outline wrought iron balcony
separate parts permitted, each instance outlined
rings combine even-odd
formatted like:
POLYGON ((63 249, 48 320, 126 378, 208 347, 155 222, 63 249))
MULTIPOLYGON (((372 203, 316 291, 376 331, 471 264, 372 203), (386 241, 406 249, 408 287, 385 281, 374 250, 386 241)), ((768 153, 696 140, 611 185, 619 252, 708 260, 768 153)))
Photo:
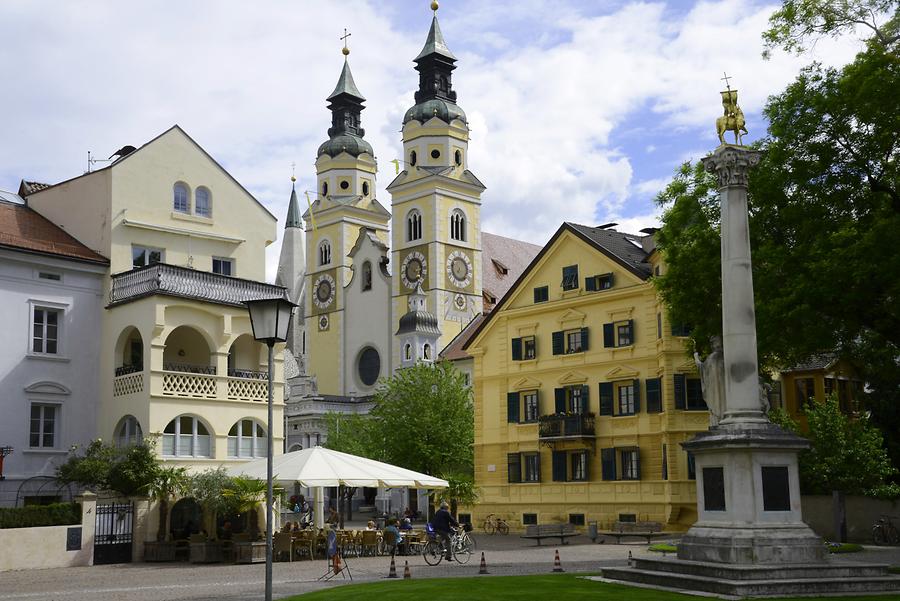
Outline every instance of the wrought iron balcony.
POLYGON ((247 379, 267 380, 268 376, 268 371, 263 371, 244 369, 228 368, 228 376, 233 377, 247 379))
POLYGON ((284 287, 166 264, 160 263, 113 275, 109 301, 111 306, 136 300, 150 295, 159 294, 240 307, 248 300, 284 298, 287 291, 284 287))
POLYGON ((164 362, 162 370, 167 371, 200 374, 214 375, 218 372, 216 366, 212 365, 198 365, 186 363, 174 362, 164 362))
POLYGON ((115 368, 114 373, 116 377, 144 371, 143 370, 143 364, 134 364, 132 365, 126 365, 120 366, 115 368))
POLYGON ((539 416, 539 439, 559 439, 589 437, 595 436, 595 417, 593 413, 586 414, 554 415, 539 416))

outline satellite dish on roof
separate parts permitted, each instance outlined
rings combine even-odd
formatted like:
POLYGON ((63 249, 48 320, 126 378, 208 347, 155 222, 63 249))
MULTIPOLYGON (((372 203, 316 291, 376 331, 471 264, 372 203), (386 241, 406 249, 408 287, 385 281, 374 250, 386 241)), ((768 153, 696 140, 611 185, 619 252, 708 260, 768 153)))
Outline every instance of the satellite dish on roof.
POLYGON ((126 145, 110 155, 109 159, 113 159, 115 157, 122 158, 130 154, 136 150, 136 147, 130 145, 126 145))

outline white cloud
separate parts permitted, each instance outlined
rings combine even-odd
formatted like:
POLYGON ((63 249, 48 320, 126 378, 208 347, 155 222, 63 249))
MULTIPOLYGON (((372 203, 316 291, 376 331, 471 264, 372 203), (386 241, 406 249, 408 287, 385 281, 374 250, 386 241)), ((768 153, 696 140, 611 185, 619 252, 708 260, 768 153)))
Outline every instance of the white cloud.
MULTIPOLYGON (((315 149, 325 139, 330 120, 323 101, 335 84, 341 65, 339 36, 344 25, 351 30, 351 63, 356 82, 367 100, 362 123, 380 161, 379 200, 390 206, 384 187, 394 176, 389 160, 400 155, 400 123, 418 81, 411 62, 423 43, 431 14, 417 2, 397 6, 366 0, 337 3, 205 1, 160 4, 153 2, 33 2, 6 0, 0 4, 0 58, 8 88, 0 101, 6 127, 0 150, 0 188, 15 189, 19 178, 58 181, 81 172, 88 148, 104 157, 124 144, 140 144, 178 122, 281 219, 286 209, 291 161, 297 163, 298 189, 313 188, 315 149)), ((647 205, 629 202, 660 182, 633 182, 633 161, 609 141, 627 119, 640 121, 649 143, 654 132, 677 130, 694 148, 713 148, 721 71, 734 76, 745 112, 759 111, 767 96, 781 90, 812 57, 836 64, 851 58, 855 44, 825 40, 816 46, 815 56, 760 58, 760 35, 774 6, 727 0, 700 3, 680 13, 661 3, 634 3, 618 6, 525 0, 502 2, 471 1, 441 8, 441 24, 449 46, 460 59, 453 83, 472 126, 469 166, 488 187, 482 200, 485 230, 531 240, 546 240, 563 220, 585 223, 647 219, 628 214, 647 205)), ((677 164, 681 158, 650 143, 655 162, 677 164)), ((270 279, 274 277, 277 243, 268 250, 270 279)))

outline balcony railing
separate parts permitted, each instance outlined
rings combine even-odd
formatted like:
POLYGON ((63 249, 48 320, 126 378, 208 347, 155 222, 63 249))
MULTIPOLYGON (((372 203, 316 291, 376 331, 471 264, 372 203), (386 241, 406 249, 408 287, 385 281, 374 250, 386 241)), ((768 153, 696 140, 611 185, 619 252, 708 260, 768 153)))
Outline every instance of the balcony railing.
POLYGON ((135 365, 125 365, 115 368, 114 374, 116 377, 139 372, 143 371, 143 367, 140 363, 135 365))
POLYGON ((268 376, 268 371, 228 368, 228 376, 237 378, 250 379, 267 380, 268 376))
POLYGON ((585 414, 561 415, 555 415, 541 416, 539 419, 539 439, 556 439, 590 437, 594 436, 595 432, 595 417, 593 413, 585 414))
POLYGON ((243 306, 244 301, 261 299, 284 298, 286 291, 284 287, 171 265, 160 263, 113 275, 110 293, 110 306, 132 301, 154 294, 168 295, 233 306, 243 306))
POLYGON ((216 366, 210 365, 198 365, 186 363, 174 362, 164 362, 163 369, 166 371, 199 374, 215 375, 218 372, 216 366))

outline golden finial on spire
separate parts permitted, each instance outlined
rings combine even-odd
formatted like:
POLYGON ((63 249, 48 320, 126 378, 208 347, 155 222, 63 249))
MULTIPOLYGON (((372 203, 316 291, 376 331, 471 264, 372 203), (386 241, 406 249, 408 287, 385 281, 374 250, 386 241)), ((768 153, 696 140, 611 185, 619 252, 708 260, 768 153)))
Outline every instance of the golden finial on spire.
POLYGON ((438 4, 437 0, 433 0, 431 3, 431 10, 435 12, 439 9, 439 2, 438 4))
POLYGON ((295 171, 295 162, 292 162, 291 164, 292 170, 292 174, 290 180, 291 178, 292 183, 296 182, 295 171))
POLYGON ((342 49, 342 54, 345 56, 349 55, 350 51, 347 45, 347 38, 352 34, 348 32, 346 28, 344 28, 344 35, 339 38, 345 43, 342 49))

